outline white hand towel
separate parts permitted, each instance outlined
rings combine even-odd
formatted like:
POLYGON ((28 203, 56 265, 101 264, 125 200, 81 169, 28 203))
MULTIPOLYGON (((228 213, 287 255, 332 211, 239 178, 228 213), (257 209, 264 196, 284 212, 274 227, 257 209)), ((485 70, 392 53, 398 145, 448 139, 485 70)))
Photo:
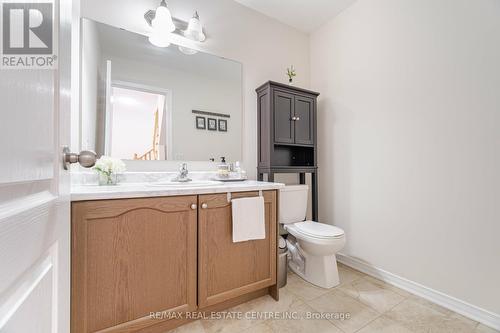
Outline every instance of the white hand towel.
POLYGON ((265 239, 265 217, 264 198, 260 196, 258 197, 254 197, 235 199, 232 200, 232 222, 233 242, 239 242, 257 239, 265 239))

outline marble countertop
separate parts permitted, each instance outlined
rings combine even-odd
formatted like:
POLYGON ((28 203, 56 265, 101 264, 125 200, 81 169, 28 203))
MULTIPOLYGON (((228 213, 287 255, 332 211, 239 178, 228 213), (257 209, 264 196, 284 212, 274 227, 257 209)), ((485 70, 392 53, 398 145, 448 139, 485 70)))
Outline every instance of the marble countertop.
POLYGON ((248 180, 236 182, 228 182, 207 186, 185 185, 173 187, 169 186, 160 186, 149 183, 121 183, 117 185, 110 186, 106 186, 79 184, 73 184, 71 188, 71 201, 78 201, 129 198, 152 197, 190 195, 216 193, 237 192, 267 190, 273 190, 282 188, 286 185, 279 183, 275 183, 248 180))

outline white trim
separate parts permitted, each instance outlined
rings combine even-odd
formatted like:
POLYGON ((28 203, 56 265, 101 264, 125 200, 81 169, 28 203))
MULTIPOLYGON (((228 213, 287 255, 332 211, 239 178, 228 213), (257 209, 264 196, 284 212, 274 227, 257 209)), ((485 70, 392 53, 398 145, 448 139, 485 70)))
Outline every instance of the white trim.
POLYGON ((111 131, 112 127, 112 114, 113 114, 111 109, 112 105, 111 100, 111 79, 112 63, 110 60, 106 60, 106 68, 105 91, 105 118, 104 141, 105 139, 104 146, 104 155, 111 156, 111 145, 112 135, 111 131))
POLYGON ((481 308, 428 287, 422 285, 366 263, 360 260, 344 254, 337 253, 337 260, 342 263, 348 266, 379 279, 389 284, 393 285, 430 301, 474 320, 498 330, 500 330, 500 315, 481 308))
POLYGON ((8 219, 15 219, 19 215, 27 211, 36 209, 42 206, 42 209, 46 209, 46 206, 50 204, 58 198, 48 191, 41 191, 43 192, 36 193, 16 199, 0 204, 0 223, 2 223, 8 219))
MULTIPOLYGON (((46 276, 49 273, 56 274, 53 268, 53 257, 49 254, 43 261, 26 273, 24 277, 20 278, 10 294, 5 296, 6 297, 0 301, 0 331, 2 331, 4 327, 16 313, 22 305, 32 294, 35 289, 46 276)), ((57 313, 52 313, 52 317, 53 323, 57 323, 57 320, 53 320, 57 318, 57 313)), ((56 306, 53 310, 57 310, 57 302, 53 300, 53 306, 56 306)), ((53 288, 57 289, 56 285, 53 284, 53 288)))

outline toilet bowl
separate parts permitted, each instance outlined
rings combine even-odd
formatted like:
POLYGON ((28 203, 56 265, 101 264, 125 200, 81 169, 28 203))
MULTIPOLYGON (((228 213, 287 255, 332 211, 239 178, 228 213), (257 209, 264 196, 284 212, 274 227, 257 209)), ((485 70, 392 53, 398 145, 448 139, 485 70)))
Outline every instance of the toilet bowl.
POLYGON ((280 190, 280 199, 279 210, 280 222, 288 233, 294 237, 287 237, 287 245, 289 249, 291 257, 289 264, 290 269, 305 280, 313 284, 323 288, 331 288, 339 285, 339 278, 335 254, 345 246, 345 235, 343 230, 337 227, 330 225, 312 221, 304 221, 306 215, 307 207, 308 185, 294 185, 288 186, 280 190))

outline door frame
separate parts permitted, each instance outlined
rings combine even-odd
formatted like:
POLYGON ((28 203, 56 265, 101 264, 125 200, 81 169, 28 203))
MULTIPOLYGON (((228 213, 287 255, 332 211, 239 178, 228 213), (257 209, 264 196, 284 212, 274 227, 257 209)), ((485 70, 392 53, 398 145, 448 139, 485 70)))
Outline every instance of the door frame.
MULTIPOLYGON (((165 96, 164 110, 162 120, 165 126, 166 135, 165 139, 166 141, 165 148, 166 150, 165 159, 170 161, 173 157, 173 149, 172 142, 173 138, 172 127, 172 91, 168 89, 127 81, 119 80, 111 80, 109 87, 111 88, 122 88, 156 94, 165 96)), ((106 104, 105 121, 106 126, 105 131, 105 154, 109 155, 111 147, 111 139, 112 109, 113 107, 110 102, 108 106, 106 104)), ((111 90, 109 93, 111 98, 111 90)))

